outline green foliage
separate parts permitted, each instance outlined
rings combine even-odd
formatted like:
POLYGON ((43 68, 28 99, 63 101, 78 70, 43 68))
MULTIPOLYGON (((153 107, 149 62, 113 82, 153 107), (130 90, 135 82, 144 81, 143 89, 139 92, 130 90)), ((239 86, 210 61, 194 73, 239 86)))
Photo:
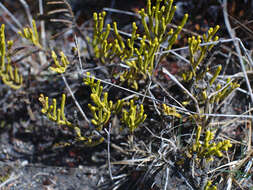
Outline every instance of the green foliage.
MULTIPOLYGON (((222 70, 222 66, 220 65, 211 66, 209 59, 215 51, 214 46, 211 42, 215 42, 220 38, 216 34, 219 28, 219 25, 214 28, 210 28, 207 33, 202 36, 194 37, 194 36, 188 39, 189 49, 190 70, 182 73, 183 83, 188 91, 189 92, 182 103, 184 105, 192 108, 195 107, 196 114, 191 114, 192 128, 197 127, 195 141, 188 150, 189 155, 187 155, 196 165, 196 167, 203 169, 208 169, 208 165, 203 163, 205 163, 213 161, 215 157, 219 158, 223 156, 223 151, 227 151, 232 146, 229 140, 226 140, 215 143, 214 134, 211 130, 209 125, 214 118, 208 116, 209 113, 216 113, 220 106, 219 106, 235 89, 239 87, 238 83, 228 78, 225 84, 221 83, 217 79, 222 70), (188 97, 189 93, 191 94, 191 98, 188 97), (210 43, 204 45, 201 43, 210 43), (203 135, 201 139, 201 130, 203 135)), ((214 185, 212 185, 210 179, 204 186, 204 190, 214 190, 218 188, 214 185)))
MULTIPOLYGON (((83 79, 85 84, 86 85, 90 86, 92 92, 90 96, 94 104, 87 104, 92 113, 93 119, 91 120, 92 124, 96 126, 96 131, 101 131, 103 128, 109 121, 111 117, 111 114, 122 114, 122 121, 129 129, 132 134, 136 128, 146 119, 146 115, 144 112, 143 105, 138 106, 134 104, 134 102, 132 99, 129 104, 129 102, 124 102, 124 100, 119 100, 115 103, 108 101, 108 93, 106 92, 103 93, 103 88, 100 84, 100 80, 96 81, 90 75, 90 73, 87 73, 87 77, 83 79), (125 105, 129 105, 129 112, 125 111, 127 110, 122 108, 125 105)), ((60 103, 60 108, 57 108, 57 100, 54 98, 51 105, 49 103, 49 99, 42 94, 40 94, 39 101, 41 102, 42 106, 41 112, 46 115, 48 119, 60 125, 65 125, 73 128, 76 134, 78 141, 83 141, 85 145, 90 146, 94 146, 100 144, 105 140, 102 138, 97 138, 96 135, 91 135, 87 137, 82 134, 82 131, 80 126, 72 124, 73 123, 69 122, 65 116, 65 112, 64 111, 66 98, 65 94, 62 94, 61 105, 60 103), (95 137, 97 140, 94 140, 95 137)))
POLYGON ((190 71, 184 72, 182 75, 183 81, 188 84, 188 90, 193 93, 193 97, 194 96, 198 102, 197 106, 202 107, 200 111, 206 113, 210 113, 216 109, 218 104, 220 103, 227 97, 231 94, 231 92, 240 86, 236 81, 232 81, 228 78, 226 83, 224 84, 217 81, 217 78, 220 73, 222 69, 222 65, 215 66, 214 72, 210 67, 210 63, 206 59, 211 52, 214 46, 213 44, 209 45, 200 45, 202 42, 209 43, 217 41, 219 37, 215 35, 219 29, 219 25, 214 28, 210 28, 207 33, 207 36, 205 33, 202 37, 198 36, 197 39, 194 36, 188 39, 189 45, 190 58, 190 62, 191 66, 190 71))
POLYGON ((163 109, 163 113, 166 115, 173 116, 179 118, 183 117, 180 115, 182 114, 180 114, 176 111, 175 107, 171 107, 166 105, 167 104, 162 104, 163 109))
MULTIPOLYGON (((94 78, 90 77, 90 73, 86 73, 88 77, 83 80, 85 84, 91 87, 92 92, 90 96, 95 105, 88 104, 88 106, 91 111, 93 115, 93 119, 91 121, 96 127, 96 131, 101 131, 108 122, 111 117, 111 114, 118 114, 122 112, 122 120, 125 125, 127 125, 132 134, 136 128, 146 119, 146 115, 144 112, 143 105, 139 105, 139 110, 132 99, 130 102, 129 112, 122 108, 124 104, 129 104, 129 102, 125 102, 122 100, 118 100, 114 105, 112 101, 108 101, 108 93, 104 93, 103 92, 103 87, 100 85, 100 81, 95 82, 94 78), (103 93, 103 97, 101 97, 103 93)), ((73 128, 76 134, 77 138, 76 140, 84 142, 85 145, 90 146, 96 146, 104 141, 103 137, 97 139, 96 135, 91 135, 87 137, 82 134, 80 126, 74 125, 70 122, 69 122, 65 116, 65 112, 64 112, 66 97, 64 93, 62 96, 60 108, 57 108, 57 102, 55 98, 52 101, 51 106, 49 103, 49 99, 42 94, 40 94, 39 101, 41 102, 42 106, 41 112, 50 120, 57 123, 59 125, 65 125, 73 128), (94 140, 95 136, 97 140, 94 140)))
POLYGON ((103 99, 101 96, 102 96, 103 87, 100 84, 100 83, 99 79, 96 83, 94 80, 94 78, 90 78, 90 73, 87 73, 87 78, 84 78, 84 84, 90 86, 92 92, 90 96, 95 105, 95 106, 90 105, 92 104, 88 104, 88 106, 91 111, 93 115, 92 123, 96 126, 98 130, 101 130, 104 125, 109 121, 111 114, 112 109, 113 107, 113 103, 112 101, 108 101, 108 93, 104 93, 103 95, 103 99))
POLYGON ((52 105, 49 105, 49 101, 47 96, 46 98, 42 93, 39 98, 39 100, 41 103, 43 107, 41 110, 41 112, 47 116, 49 120, 53 121, 60 125, 64 125, 71 126, 73 125, 68 121, 67 120, 64 113, 65 102, 66 100, 66 95, 64 94, 62 94, 61 104, 60 108, 57 108, 57 102, 55 98, 51 101, 53 102, 52 105))
POLYGON ((10 180, 11 175, 13 171, 13 170, 10 166, 6 165, 8 166, 1 166, 0 181, 1 184, 8 180, 9 178, 10 180))
POLYGON ((192 155, 195 154, 197 155, 196 159, 198 160, 205 159, 207 162, 212 161, 214 160, 214 156, 218 157, 222 157, 222 151, 226 151, 232 146, 229 140, 225 140, 217 144, 214 142, 212 142, 214 135, 210 130, 207 130, 205 133, 205 137, 203 141, 200 141, 200 137, 202 128, 201 126, 198 126, 196 133, 196 135, 195 142, 190 150, 190 154, 192 155))
MULTIPOLYGON (((166 130, 168 141, 176 147, 180 138, 179 145, 191 144, 183 151, 174 151, 173 154, 181 154, 182 158, 176 164, 187 173, 187 169, 182 167, 181 162, 185 166, 190 163, 194 163, 191 177, 199 175, 200 180, 196 180, 199 186, 203 182, 201 189, 210 190, 216 190, 217 186, 211 183, 206 171, 211 168, 209 164, 215 165, 214 159, 218 160, 232 146, 229 140, 217 141, 209 124, 214 117, 209 116, 217 112, 224 101, 240 84, 228 78, 226 83, 221 83, 218 79, 223 69, 221 65, 211 65, 209 58, 215 49, 213 44, 220 38, 215 34, 219 31, 219 26, 209 29, 207 33, 202 36, 188 38, 190 70, 182 74, 183 83, 179 82, 186 96, 182 96, 182 101, 176 101, 183 109, 179 113, 176 109, 165 104, 159 105, 162 110, 162 115, 158 112, 157 116, 162 118, 162 122, 166 121, 172 117, 163 118, 163 116, 172 116, 173 120, 169 125, 177 124, 172 129, 166 130), (195 139, 190 144, 187 132, 191 132, 197 127, 195 139), (180 135, 175 138, 176 134, 171 132, 177 131, 178 121, 188 122, 192 123, 182 123, 183 130, 179 129, 180 135), (199 170, 194 173, 195 166, 199 170), (184 110, 190 119, 184 115, 184 110), (184 126, 190 126, 186 131, 184 126), (171 141, 172 137, 175 143, 171 141)), ((168 27, 172 22, 176 9, 173 5, 173 0, 156 0, 151 7, 151 0, 147 0, 146 9, 141 9, 137 14, 140 20, 140 27, 133 21, 130 37, 123 36, 119 30, 116 22, 105 25, 106 12, 93 13, 94 27, 92 44, 95 57, 103 64, 115 62, 122 62, 125 66, 114 76, 118 79, 117 83, 124 83, 136 90, 140 89, 139 81, 145 82, 149 79, 153 80, 153 72, 165 54, 160 55, 159 51, 170 50, 175 43, 188 18, 186 13, 180 23, 173 29, 168 27)), ((62 94, 60 102, 55 97, 51 100, 43 94, 38 98, 42 105, 41 113, 49 120, 60 126, 69 127, 70 136, 75 139, 70 143, 78 141, 87 146, 95 146, 103 142, 105 132, 109 134, 107 127, 115 120, 120 119, 119 127, 121 130, 123 125, 130 136, 129 141, 129 151, 134 150, 137 143, 133 142, 133 133, 146 121, 147 115, 144 110, 144 105, 134 98, 128 101, 123 99, 109 100, 109 92, 105 92, 100 80, 96 80, 88 72, 83 80, 85 85, 90 87, 91 91, 90 96, 91 100, 88 104, 90 121, 86 121, 87 127, 81 126, 79 121, 72 122, 68 120, 65 111, 66 95, 62 94)), ((0 77, 2 82, 14 89, 19 89, 22 85, 23 79, 19 72, 17 67, 13 66, 11 60, 13 41, 5 41, 5 26, 1 24, 0 35, 0 77)), ((48 55, 50 51, 40 44, 38 31, 34 19, 31 27, 26 27, 18 34, 23 38, 29 41, 32 46, 48 55)), ((67 57, 62 51, 58 53, 51 51, 51 59, 53 64, 49 66, 50 70, 59 74, 65 73, 70 63, 67 57)), ((156 155, 151 151, 143 151, 146 157, 149 153, 150 160, 154 158, 162 162, 160 157, 169 158, 165 154, 170 153, 170 149, 163 150, 159 148, 160 153, 156 155)), ((156 147, 156 141, 151 140, 150 147, 156 147)), ((0 122, 0 128, 4 127, 6 121, 0 122)), ((155 98, 162 100, 157 95, 153 100, 157 111, 155 98)), ((156 96, 158 91, 158 85, 154 85, 156 96)), ((130 155, 140 155, 139 152, 130 155)), ((153 130, 163 128, 159 126, 153 130)), ((148 139, 143 140, 145 144, 148 139)), ((69 144, 64 142, 65 146, 69 144)))
POLYGON ((39 41, 39 37, 36 24, 35 20, 32 20, 32 28, 30 27, 25 27, 23 30, 23 32, 21 31, 18 32, 20 36, 30 41, 31 43, 39 48, 41 48, 42 47, 39 41))
POLYGON ((135 129, 139 126, 139 124, 144 122, 147 116, 148 115, 144 114, 144 109, 142 104, 141 104, 138 106, 134 104, 134 100, 130 100, 129 110, 123 109, 122 120, 125 125, 129 127, 130 132, 133 133, 135 129))
POLYGON ((115 37, 113 41, 109 39, 111 27, 109 23, 104 31, 104 20, 106 13, 104 12, 98 14, 94 13, 93 17, 94 23, 94 30, 92 43, 94 51, 96 57, 100 59, 102 63, 110 62, 112 60, 116 57, 126 64, 129 68, 119 75, 122 82, 127 81, 128 85, 137 90, 138 88, 138 80, 147 78, 147 75, 151 75, 153 71, 155 62, 155 55, 161 48, 161 44, 166 43, 168 44, 165 50, 171 49, 188 18, 188 14, 185 14, 181 22, 175 31, 171 28, 168 32, 165 27, 171 23, 173 17, 176 10, 176 6, 172 6, 174 0, 164 0, 164 5, 160 6, 162 0, 157 0, 155 6, 151 6, 151 1, 147 0, 147 10, 141 9, 138 14, 141 18, 141 21, 144 28, 144 33, 141 37, 137 32, 138 27, 133 21, 131 38, 127 38, 124 42, 123 38, 118 31, 116 22, 113 23, 113 29, 115 37), (136 46, 136 42, 139 42, 140 46, 136 46), (149 22, 146 22, 148 18, 149 22))
POLYGON ((49 99, 42 94, 41 94, 39 98, 40 103, 41 101, 42 107, 41 112, 45 115, 46 115, 48 119, 58 124, 59 125, 65 125, 74 129, 76 136, 76 140, 79 141, 83 142, 86 146, 95 146, 103 142, 104 140, 102 137, 95 140, 94 135, 91 135, 87 137, 83 135, 81 131, 81 127, 77 125, 75 125, 68 121, 66 117, 65 116, 64 108, 65 108, 66 95, 64 94, 62 94, 62 96, 60 108, 57 108, 57 102, 55 98, 52 101, 52 105, 49 105, 49 99))
MULTIPOLYGON (((21 31, 18 32, 21 37, 24 38, 37 47, 41 49, 42 47, 39 41, 39 37, 35 20, 32 20, 32 28, 30 27, 25 27, 23 30, 23 32, 21 31)), ((52 50, 51 52, 51 56, 54 62, 54 66, 51 66, 49 67, 51 70, 60 74, 65 72, 67 68, 67 64, 68 66, 70 64, 67 58, 63 52, 61 50, 60 55, 60 57, 61 65, 55 52, 55 51, 52 50)))
POLYGON ((212 182, 210 179, 205 186, 204 189, 205 190, 217 190, 217 187, 213 185, 212 186, 212 182))
MULTIPOLYGON (((191 69, 189 72, 183 73, 182 78, 183 76, 184 81, 188 81, 193 80, 197 82, 198 81, 203 78, 203 77, 206 73, 208 71, 208 67, 207 66, 203 67, 199 67, 200 64, 203 60, 207 54, 213 47, 213 45, 207 45, 201 46, 199 45, 203 42, 202 41, 200 36, 197 37, 197 40, 194 35, 193 37, 192 37, 188 39, 190 56, 191 69)), ((216 26, 215 29, 211 28, 208 31, 208 36, 205 35, 205 33, 202 37, 204 42, 206 43, 216 41, 220 38, 217 36, 214 37, 219 28, 219 26, 216 26)))
POLYGON ((55 66, 54 67, 50 66, 49 68, 53 71, 59 73, 60 73, 60 74, 65 72, 67 68, 67 64, 68 65, 70 64, 67 58, 63 52, 60 52, 61 60, 62 65, 61 63, 60 65, 60 62, 59 62, 56 54, 55 51, 52 51, 51 54, 54 61, 55 66))
POLYGON ((95 82, 95 79, 91 77, 90 73, 87 73, 87 77, 85 78, 84 79, 84 84, 88 86, 90 86, 92 92, 90 96, 92 100, 95 105, 88 104, 88 106, 91 111, 93 115, 93 119, 90 121, 96 126, 97 126, 96 130, 102 130, 102 128, 106 125, 109 120, 111 116, 111 114, 121 114, 122 112, 122 121, 129 129, 132 134, 136 128, 142 123, 143 123, 146 118, 146 114, 144 114, 144 110, 143 105, 138 105, 140 106, 134 105, 134 100, 130 100, 130 103, 120 99, 115 103, 111 102, 113 101, 108 101, 108 93, 106 92, 103 93, 103 88, 100 84, 99 80, 95 82), (129 105, 129 109, 123 109, 124 104, 125 105, 129 105), (103 99, 102 96, 102 92, 103 94, 103 99))
MULTIPOLYGON (((196 40, 194 36, 188 39, 190 56, 190 61, 192 69, 188 74, 188 76, 183 76, 184 80, 191 80, 192 77, 196 77, 196 79, 197 81, 202 78, 206 71, 208 70, 205 70, 201 72, 197 72, 197 68, 199 65, 203 60, 207 54, 207 53, 209 50, 210 52, 214 45, 208 45, 200 46, 200 45, 202 42, 201 38, 199 35, 196 40), (198 55, 198 56, 195 55, 199 54, 198 55)), ((214 36, 217 32, 219 30, 219 26, 218 25, 213 29, 214 28, 210 28, 208 31, 208 35, 204 34, 202 38, 203 38, 203 42, 206 43, 214 41, 216 41, 220 38, 218 36, 214 36)))
POLYGON ((17 89, 21 88, 23 82, 23 78, 21 74, 20 75, 18 69, 16 66, 12 66, 11 61, 10 54, 8 53, 10 50, 13 44, 13 41, 7 41, 7 52, 6 50, 5 31, 5 25, 3 24, 1 25, 0 34, 0 54, 1 58, 0 71, 0 76, 4 84, 5 84, 16 90, 17 89), (7 60, 7 65, 6 62, 6 58, 7 60))

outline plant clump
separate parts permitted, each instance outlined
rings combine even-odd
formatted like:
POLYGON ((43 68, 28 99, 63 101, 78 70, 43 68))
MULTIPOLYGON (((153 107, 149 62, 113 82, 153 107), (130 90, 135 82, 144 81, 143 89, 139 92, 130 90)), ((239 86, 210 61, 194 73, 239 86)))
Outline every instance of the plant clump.
POLYGON ((138 81, 152 75, 155 66, 156 54, 162 49, 167 50, 171 49, 188 18, 188 14, 185 14, 180 24, 178 25, 176 30, 171 29, 167 31, 167 25, 170 24, 174 15, 176 10, 176 6, 172 6, 174 0, 164 0, 164 5, 161 6, 162 0, 156 1, 156 6, 151 6, 151 1, 148 0, 146 11, 142 9, 138 12, 138 16, 141 17, 141 22, 144 29, 144 34, 142 35, 137 33, 138 28, 135 22, 132 23, 132 29, 131 38, 124 40, 122 36, 119 33, 116 22, 113 23, 113 27, 108 23, 104 31, 104 22, 106 14, 105 12, 93 14, 94 26, 94 30, 92 43, 95 55, 103 63, 113 60, 115 57, 120 58, 120 61, 124 62, 128 68, 120 74, 120 79, 122 82, 127 81, 128 85, 137 90, 138 88, 138 81), (111 43, 109 39, 111 28, 113 28, 115 38, 111 43), (165 48, 162 44, 166 44, 167 44, 165 48), (135 43, 139 43, 138 47, 135 43))
POLYGON ((218 157, 222 157, 223 156, 222 151, 228 151, 228 148, 231 148, 232 146, 229 140, 225 140, 217 143, 217 144, 214 142, 212 142, 214 138, 214 133, 208 130, 205 133, 205 137, 203 141, 201 143, 200 138, 202 127, 200 126, 198 126, 196 133, 195 142, 190 150, 190 154, 192 155, 195 154, 197 155, 195 159, 199 160, 204 159, 208 162, 214 160, 214 156, 218 157))
MULTIPOLYGON (((18 47, 17 49, 35 48, 37 52, 29 52, 23 57, 29 57, 38 52, 44 55, 47 64, 38 64, 36 75, 30 67, 28 72, 21 72, 13 58, 13 41, 5 39, 5 24, 0 25, 0 78, 3 83, 12 89, 22 89, 20 94, 26 97, 24 101, 29 115, 34 115, 35 110, 40 110, 40 116, 32 120, 44 126, 43 118, 47 119, 49 127, 53 124, 55 134, 65 136, 59 141, 64 141, 63 146, 76 146, 83 148, 107 145, 106 155, 107 159, 105 164, 109 169, 110 178, 117 182, 112 174, 130 170, 127 165, 135 166, 146 172, 142 181, 150 177, 155 178, 161 173, 165 177, 163 189, 170 179, 169 169, 176 173, 193 189, 216 190, 220 186, 217 182, 219 178, 225 179, 229 175, 222 173, 209 174, 212 168, 219 168, 219 164, 225 163, 230 159, 228 153, 232 147, 232 142, 223 136, 219 136, 220 127, 219 123, 222 119, 216 117, 227 99, 240 87, 240 80, 230 75, 224 80, 223 75, 227 70, 221 62, 214 63, 211 58, 220 46, 218 34, 220 26, 211 27, 205 34, 192 36, 185 40, 188 44, 187 55, 182 56, 174 52, 173 48, 177 42, 185 37, 182 31, 188 19, 188 14, 184 14, 176 25, 171 24, 177 19, 174 17, 177 7, 173 5, 173 0, 147 0, 146 7, 137 11, 135 16, 140 20, 129 24, 130 32, 127 36, 121 31, 117 22, 106 24, 106 12, 93 13, 93 29, 87 44, 80 48, 78 41, 79 35, 85 42, 86 38, 82 33, 71 12, 71 20, 58 19, 67 23, 74 34, 69 40, 75 41, 74 53, 63 48, 49 47, 40 42, 40 31, 33 19, 30 27, 25 27, 17 33, 21 39, 28 41, 29 47, 18 47), (187 69, 181 70, 175 74, 171 74, 165 67, 170 64, 170 60, 178 57, 189 64, 187 69), (89 51, 89 45, 92 49, 90 59, 86 59, 83 49, 89 51), (29 100, 30 96, 38 100, 41 106, 29 100), (43 87, 35 86, 38 80, 43 87), (42 85, 52 85, 49 90, 42 85), (70 96, 74 101, 66 101, 70 96), (114 171, 123 165, 119 172, 114 171), (24 73, 27 81, 23 82, 24 73), (160 68, 163 72, 160 76, 160 68)), ((51 5, 67 5, 68 8, 51 11, 51 15, 72 10, 66 0, 52 1, 51 5)), ((1 131, 7 123, 3 120, 0 124, 1 131)), ((123 174, 127 177, 132 176, 123 174)))
POLYGON ((5 26, 6 25, 2 24, 0 30, 0 53, 1 59, 0 76, 4 84, 5 84, 16 90, 22 87, 23 79, 22 75, 18 73, 20 72, 19 71, 17 67, 12 65, 11 60, 10 54, 9 53, 13 45, 13 41, 7 41, 7 45, 6 43, 5 36, 5 26), (6 49, 6 45, 7 47, 7 52, 6 49), (6 64, 6 60, 7 58, 7 62, 6 64))

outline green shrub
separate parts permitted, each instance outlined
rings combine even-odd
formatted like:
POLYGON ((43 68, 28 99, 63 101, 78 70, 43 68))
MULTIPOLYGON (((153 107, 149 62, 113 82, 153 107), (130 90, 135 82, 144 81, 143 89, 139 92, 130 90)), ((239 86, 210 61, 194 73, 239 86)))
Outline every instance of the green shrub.
MULTIPOLYGON (((216 34, 219 30, 219 26, 209 29, 207 33, 202 36, 193 36, 188 39, 190 68, 182 73, 181 81, 182 95, 181 107, 189 109, 188 117, 182 110, 177 110, 175 106, 168 105, 163 102, 154 102, 154 106, 158 113, 160 119, 169 119, 169 123, 183 121, 183 125, 181 130, 190 122, 190 132, 195 135, 192 139, 187 139, 188 146, 182 148, 186 151, 179 153, 182 158, 176 163, 179 168, 183 166, 190 161, 196 163, 196 167, 206 170, 205 163, 214 163, 215 159, 219 159, 223 157, 223 153, 232 146, 229 140, 223 140, 218 142, 214 137, 213 129, 210 125, 212 119, 206 113, 216 113, 220 106, 233 91, 240 86, 238 83, 228 78, 225 84, 219 82, 218 77, 222 71, 222 65, 217 65, 212 68, 207 60, 209 55, 214 51, 214 42, 217 42, 219 38, 216 34)), ((130 88, 134 89, 136 94, 144 93, 140 87, 140 81, 145 82, 143 86, 148 89, 147 80, 153 82, 154 71, 163 58, 169 54, 167 53, 160 54, 161 51, 171 50, 188 19, 188 14, 184 15, 181 21, 175 29, 166 27, 171 24, 177 7, 173 5, 173 0, 156 0, 155 4, 151 7, 151 0, 147 0, 147 4, 146 9, 142 9, 136 14, 140 19, 140 26, 137 26, 136 22, 132 22, 132 29, 130 37, 126 38, 121 35, 116 22, 105 25, 106 12, 94 13, 93 18, 94 23, 92 39, 90 40, 90 44, 93 48, 93 57, 104 66, 120 62, 124 65, 117 74, 110 74, 111 79, 116 79, 118 84, 125 84, 130 88)), ((132 98, 128 98, 122 97, 110 100, 110 91, 106 91, 102 84, 102 80, 98 80, 89 71, 83 79, 84 85, 90 88, 88 107, 90 111, 88 129, 82 126, 77 122, 72 122, 69 115, 69 111, 65 109, 66 99, 66 95, 61 93, 62 97, 58 106, 56 97, 51 100, 42 93, 38 99, 42 105, 41 113, 49 120, 55 123, 61 127, 66 126, 74 135, 74 142, 78 141, 82 143, 86 146, 95 146, 104 142, 105 138, 103 136, 112 122, 113 118, 119 118, 119 129, 123 129, 123 125, 128 136, 133 137, 139 129, 139 131, 143 129, 141 126, 151 119, 148 115, 149 105, 146 106, 145 97, 142 101, 138 101, 136 97, 132 98)), ((41 45, 39 35, 35 21, 33 19, 31 27, 26 27, 18 34, 23 38, 51 58, 52 62, 48 67, 53 74, 64 77, 64 74, 68 74, 69 70, 72 65, 70 60, 62 50, 57 56, 57 51, 55 51, 41 45)), ((1 60, 0 75, 2 82, 14 89, 18 89, 22 87, 23 83, 23 78, 19 73, 18 68, 11 65, 11 49, 14 42, 5 40, 4 24, 0 30, 0 54, 1 60)), ((212 184, 212 177, 208 177, 208 181, 199 188, 214 190, 218 188, 212 184)), ((166 158, 159 158, 164 165, 167 165, 166 158)), ((153 158, 160 154, 159 151, 153 158)))

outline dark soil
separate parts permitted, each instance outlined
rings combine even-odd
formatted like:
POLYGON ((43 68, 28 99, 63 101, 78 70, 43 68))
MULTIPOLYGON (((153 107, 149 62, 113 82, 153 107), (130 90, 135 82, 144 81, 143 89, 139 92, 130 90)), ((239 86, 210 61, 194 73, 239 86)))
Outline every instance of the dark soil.
MULTIPOLYGON (((87 147, 77 142, 73 142, 73 133, 68 127, 61 129, 55 123, 50 121, 40 113, 41 106, 38 99, 40 93, 44 93, 51 97, 61 97, 60 89, 67 89, 59 76, 48 76, 48 79, 43 79, 38 76, 29 75, 29 80, 25 81, 27 85, 25 89, 14 92, 2 83, 0 85, 0 189, 7 190, 79 190, 106 189, 135 190, 141 189, 154 190, 164 189, 165 169, 152 169, 148 168, 154 163, 143 164, 149 169, 144 170, 136 165, 129 166, 123 165, 111 165, 112 174, 117 179, 111 180, 109 172, 107 143, 105 142, 95 147, 87 147), (69 142, 68 146, 63 144, 69 142)), ((178 7, 175 19, 175 23, 179 21, 185 12, 189 13, 190 17, 185 29, 175 47, 181 47, 186 45, 187 39, 192 33, 204 34, 209 28, 219 24, 221 28, 219 34, 223 38, 229 38, 224 22, 222 7, 217 1, 197 0, 186 1, 178 0, 174 2, 178 7)), ((73 0, 71 3, 78 25, 83 26, 86 22, 86 27, 91 30, 92 15, 93 11, 100 11, 105 7, 129 11, 133 12, 145 6, 145 0, 112 0, 108 1, 88 0, 73 0)), ((248 50, 252 49, 253 43, 253 25, 251 24, 253 16, 253 2, 248 0, 230 0, 228 8, 232 26, 236 30, 236 34, 242 41, 248 50)), ((70 85, 83 109, 89 114, 87 107, 89 100, 89 89, 76 80, 75 73, 71 72, 69 78, 70 85)), ((244 94, 237 93, 233 100, 224 107, 226 113, 237 114, 247 110, 250 98, 244 94)), ((168 177, 168 189, 190 189, 177 167, 171 165, 168 177)), ((55 34, 64 29, 64 25, 55 25, 42 15, 38 17, 38 1, 27 0, 34 18, 45 19, 48 32, 55 34)), ((2 0, 2 3, 26 26, 27 21, 23 7, 17 0, 13 1, 2 0)), ((107 22, 117 21, 121 30, 128 29, 131 22, 138 19, 127 15, 115 13, 109 13, 107 22)), ((150 145, 144 143, 149 139, 152 143, 156 141, 147 130, 143 129, 135 134, 138 138, 138 146, 143 147, 150 145)), ((178 74, 188 67, 183 66, 175 59, 170 60, 163 63, 174 75, 178 74)), ((127 135, 118 136, 116 129, 112 129, 112 143, 129 150, 125 144, 129 141, 127 135)), ((173 94, 180 99, 181 95, 173 84, 162 76, 158 69, 158 79, 167 84, 173 94)), ((111 161, 115 162, 127 158, 118 148, 111 148, 111 161)), ((230 129, 238 141, 244 139, 245 126, 239 125, 234 129, 230 129)), ((70 120, 75 121, 74 114, 77 110, 69 95, 66 102, 68 114, 74 116, 70 120)), ((74 41, 67 35, 60 35, 53 44, 60 44, 64 48, 69 41, 74 41)), ((238 59, 232 58, 226 74, 231 74, 239 72, 238 66, 234 64, 238 59)), ((161 122, 161 118, 154 116, 153 121, 149 120, 149 126, 157 130, 165 127, 160 124, 155 124, 155 120, 161 122)), ((123 93, 118 89, 110 88, 111 99, 115 99, 123 93)), ((4 11, 0 8, 0 23, 5 23, 4 17, 9 18, 4 11)), ((14 33, 7 24, 6 31, 7 38, 12 38, 14 33)), ((168 95, 164 93, 153 91, 157 98, 161 100, 168 95)), ((155 111, 146 106, 147 114, 150 119, 155 111)), ((231 45, 223 45, 230 49, 220 51, 226 54, 233 51, 231 45)), ((86 60, 90 68, 96 67, 91 58, 86 60)), ((97 71, 99 78, 106 78, 106 74, 102 71, 97 71)), ((176 154, 168 156, 174 161, 180 158, 176 154)), ((249 189, 253 179, 242 189, 249 189)), ((217 59, 218 63, 224 64, 224 59, 217 59)), ((37 55, 33 55, 31 60, 38 60, 37 55)), ((242 88, 246 90, 246 85, 242 81, 242 88)), ((151 147, 157 151, 160 145, 151 147)), ((146 105, 153 105, 151 101, 146 105)), ((88 125, 83 121, 83 126, 88 125)), ((76 118, 82 118, 78 114, 76 118)), ((75 64, 77 59, 73 59, 75 64)), ((27 64, 33 65, 31 62, 27 64)), ((24 65, 28 63, 20 63, 24 65)))

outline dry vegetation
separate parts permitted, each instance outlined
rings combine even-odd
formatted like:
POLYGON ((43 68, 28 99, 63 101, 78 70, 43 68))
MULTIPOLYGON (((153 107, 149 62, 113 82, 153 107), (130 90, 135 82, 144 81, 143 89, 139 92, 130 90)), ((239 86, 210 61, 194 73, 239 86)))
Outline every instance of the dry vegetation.
MULTIPOLYGON (((104 5, 95 6, 92 2, 82 1, 88 10, 84 14, 76 7, 81 6, 79 1, 53 0, 41 0, 33 1, 18 0, 0 2, 0 99, 0 189, 119 189, 149 189, 197 189, 202 190, 229 189, 253 189, 253 176, 252 125, 251 106, 253 102, 252 85, 252 38, 251 15, 236 1, 228 2, 224 0, 220 2, 191 1, 187 2, 173 0, 140 1, 128 10, 123 10, 112 0, 109 6, 114 7, 101 9, 104 5)), ((244 5, 251 6, 249 1, 244 1, 244 5)))

